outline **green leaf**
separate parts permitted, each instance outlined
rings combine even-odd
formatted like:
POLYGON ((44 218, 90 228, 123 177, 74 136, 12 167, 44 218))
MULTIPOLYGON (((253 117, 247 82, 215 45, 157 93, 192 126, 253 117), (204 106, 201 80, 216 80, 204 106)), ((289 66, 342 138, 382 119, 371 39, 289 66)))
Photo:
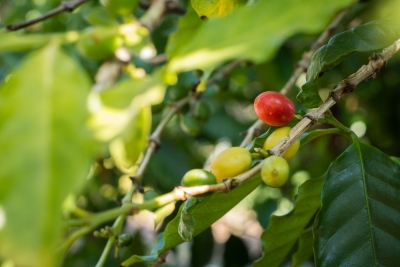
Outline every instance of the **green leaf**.
POLYGON ((313 179, 307 181, 299 187, 299 193, 295 204, 295 208, 285 216, 272 216, 267 229, 262 233, 261 240, 263 244, 263 256, 253 264, 254 267, 261 266, 279 266, 286 257, 292 247, 300 237, 304 229, 319 209, 320 205, 320 193, 324 180, 323 178, 313 179))
POLYGON ((316 33, 324 28, 332 16, 339 10, 355 2, 354 0, 331 1, 327 2, 315 0, 300 1, 296 0, 283 0, 281 1, 259 1, 251 6, 238 7, 230 16, 214 18, 202 24, 200 28, 193 33, 190 40, 186 39, 179 43, 175 54, 171 57, 167 67, 168 73, 176 73, 196 69, 206 70, 215 67, 224 62, 233 59, 246 59, 258 63, 265 61, 271 58, 286 39, 296 33, 316 33))
POLYGON ((0 253, 2 257, 11 258, 17 266, 56 266, 60 259, 55 256, 54 250, 56 245, 61 240, 63 227, 61 210, 62 204, 68 195, 76 191, 82 186, 89 171, 91 160, 87 147, 87 131, 85 127, 87 118, 86 101, 88 91, 90 87, 89 79, 78 65, 55 45, 51 44, 26 58, 0 90, 0 163, 0 205, 4 211, 5 225, 0 227, 0 253))
POLYGON ((90 106, 93 112, 89 124, 98 140, 107 142, 112 140, 124 134, 125 143, 130 137, 135 123, 138 123, 137 118, 139 112, 144 108, 161 102, 164 97, 166 87, 162 81, 160 75, 154 74, 153 76, 138 80, 127 80, 120 82, 111 88, 99 94, 94 92, 90 97, 90 106))
POLYGON ((30 50, 43 46, 46 44, 52 39, 54 35, 46 34, 27 34, 23 35, 19 34, 3 32, 0 32, 0 53, 11 52, 17 52, 21 51, 30 50))
POLYGON ((361 143, 354 137, 354 143, 341 155, 334 161, 329 170, 322 191, 322 207, 316 218, 313 228, 315 257, 317 266, 397 266, 400 253, 400 171, 399 166, 386 155, 374 147, 361 143))
POLYGON ((196 204, 200 203, 202 201, 203 197, 199 196, 197 197, 192 197, 185 201, 181 210, 180 209, 180 214, 181 214, 179 223, 178 228, 178 232, 181 237, 184 241, 191 241, 193 238, 193 236, 195 228, 195 220, 191 213, 190 214, 190 209, 196 206, 196 204))
POLYGON ((130 106, 146 106, 150 104, 156 104, 160 103, 163 99, 165 92, 165 86, 161 78, 159 73, 155 73, 151 76, 149 76, 139 80, 125 80, 117 84, 111 88, 102 92, 100 95, 102 102, 105 106, 116 109, 124 109, 130 106))
POLYGON ((204 22, 197 16, 193 8, 189 6, 187 12, 178 22, 177 31, 168 38, 168 42, 166 48, 166 52, 169 58, 173 58, 179 51, 185 47, 181 44, 189 43, 204 22))
POLYGON ((313 240, 312 229, 310 228, 306 230, 304 230, 299 239, 297 251, 292 255, 292 267, 298 267, 311 258, 313 254, 313 240))
POLYGON ((268 136, 277 128, 272 126, 268 128, 267 132, 253 139, 253 141, 248 145, 247 145, 246 149, 247 149, 251 152, 255 151, 254 150, 254 148, 263 148, 265 141, 268 137, 268 136))
POLYGON ((301 146, 302 146, 313 140, 326 135, 336 134, 340 134, 345 135, 345 133, 341 130, 337 128, 330 128, 326 129, 318 129, 307 132, 302 135, 300 139, 301 141, 301 146))
POLYGON ((191 0, 192 7, 195 9, 199 17, 205 17, 207 18, 217 16, 224 16, 230 13, 236 8, 238 4, 236 0, 191 0))
POLYGON ((91 25, 102 26, 109 26, 111 27, 117 25, 115 20, 113 19, 105 8, 100 6, 98 6, 90 9, 89 13, 85 16, 86 21, 88 21, 91 25))
POLYGON ((119 137, 115 138, 110 144, 110 152, 116 165, 121 171, 129 173, 143 151, 146 147, 151 130, 151 106, 145 106, 134 115, 131 121, 126 128, 119 137))
POLYGON ((373 21, 357 26, 352 29, 336 35, 330 39, 329 43, 317 50, 312 59, 307 71, 307 82, 303 85, 302 89, 296 98, 304 104, 307 108, 315 108, 322 104, 322 100, 318 93, 317 79, 325 72, 337 65, 354 52, 370 52, 381 49, 388 46, 396 40, 398 39, 398 33, 396 29, 396 25, 383 21, 373 21))
MULTIPOLYGON (((184 205, 181 205, 178 215, 167 225, 165 231, 159 235, 157 244, 150 256, 146 256, 145 261, 155 261, 160 254, 186 241, 181 236, 182 231, 185 231, 184 236, 189 240, 202 232, 231 209, 258 186, 261 182, 260 176, 256 175, 237 188, 227 193, 218 192, 210 195, 190 198, 188 206, 184 205), (183 220, 190 220, 190 224, 186 225, 187 229, 180 229, 182 226, 183 220), (184 208, 185 210, 184 218, 182 219, 182 214, 184 208)), ((145 260, 141 257, 135 255, 122 263, 122 266, 129 266, 134 263, 139 262, 138 260, 145 260)))

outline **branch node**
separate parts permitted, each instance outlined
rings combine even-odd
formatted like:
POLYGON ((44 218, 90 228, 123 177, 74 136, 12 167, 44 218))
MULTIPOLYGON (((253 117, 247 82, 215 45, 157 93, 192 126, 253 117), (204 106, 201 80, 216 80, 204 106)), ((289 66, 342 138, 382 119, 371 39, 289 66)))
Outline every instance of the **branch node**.
POLYGON ((346 79, 344 81, 345 85, 343 89, 343 92, 346 93, 350 93, 354 91, 355 89, 355 85, 351 83, 346 79))
POLYGON ((138 214, 140 211, 140 209, 136 207, 129 210, 129 215, 133 215, 131 216, 138 214))
POLYGON ((166 258, 169 252, 169 250, 166 251, 160 254, 158 258, 157 257, 157 261, 148 266, 153 267, 155 267, 160 265, 166 262, 166 258))
POLYGON ((178 186, 174 188, 174 194, 179 198, 182 200, 185 200, 189 198, 190 196, 191 198, 191 194, 190 194, 184 190, 184 187, 180 186, 178 186))
POLYGON ((130 176, 129 178, 131 179, 132 183, 137 185, 138 189, 139 192, 143 194, 144 193, 144 189, 141 183, 141 182, 138 177, 134 176, 130 176))
POLYGON ((341 94, 336 90, 337 86, 335 86, 334 90, 330 92, 329 97, 330 97, 336 102, 334 103, 338 103, 340 100, 341 94))
POLYGON ((315 116, 315 115, 311 113, 308 113, 304 115, 304 117, 310 119, 311 123, 311 125, 316 124, 318 121, 318 116, 315 116))
MULTIPOLYGON (((373 69, 373 73, 372 73, 370 78, 375 79, 379 74, 381 70, 382 69, 386 67, 387 62, 382 55, 383 54, 378 53, 374 53, 368 58, 373 69)), ((370 79, 365 79, 368 80, 370 79)))
POLYGON ((223 183, 225 187, 225 190, 222 191, 225 192, 225 193, 230 191, 239 186, 239 185, 236 179, 225 178, 224 180, 223 178, 223 183))
POLYGON ((61 2, 61 5, 60 5, 63 9, 64 10, 67 12, 72 12, 75 8, 75 3, 71 2, 73 3, 69 2, 61 2))
POLYGON ((270 156, 274 155, 277 153, 272 149, 268 149, 267 151, 270 156))
POLYGON ((161 143, 159 139, 157 138, 155 138, 151 137, 149 142, 151 143, 149 144, 154 144, 155 148, 154 149, 156 152, 159 148, 160 150, 161 144, 161 143))

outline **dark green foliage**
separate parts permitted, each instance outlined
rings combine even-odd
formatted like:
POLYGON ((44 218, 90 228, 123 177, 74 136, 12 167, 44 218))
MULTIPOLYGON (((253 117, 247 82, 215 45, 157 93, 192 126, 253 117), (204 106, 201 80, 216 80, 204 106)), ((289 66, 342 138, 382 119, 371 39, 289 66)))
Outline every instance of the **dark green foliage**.
POLYGON ((328 172, 322 191, 322 207, 315 222, 313 231, 315 240, 314 245, 316 256, 316 263, 320 266, 348 266, 352 265, 369 266, 396 266, 400 252, 400 210, 397 205, 400 201, 400 168, 390 158, 377 149, 359 142, 355 137, 354 143, 339 157, 334 162, 328 172))
POLYGON ((322 101, 318 94, 318 87, 317 83, 318 77, 322 76, 327 71, 337 65, 354 52, 369 52, 376 51, 390 45, 393 42, 398 38, 399 30, 397 29, 395 24, 384 21, 372 21, 374 22, 365 23, 350 30, 336 35, 330 39, 329 43, 323 46, 313 55, 311 63, 307 70, 307 82, 303 85, 301 90, 297 97, 300 102, 307 108, 314 108, 322 104, 322 101))

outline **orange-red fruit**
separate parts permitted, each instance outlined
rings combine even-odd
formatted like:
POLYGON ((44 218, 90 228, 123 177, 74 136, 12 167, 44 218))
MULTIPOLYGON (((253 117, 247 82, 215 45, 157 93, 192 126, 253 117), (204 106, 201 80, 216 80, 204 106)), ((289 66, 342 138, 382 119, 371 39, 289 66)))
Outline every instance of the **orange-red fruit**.
POLYGON ((272 91, 268 91, 258 95, 254 102, 254 108, 257 115, 263 122, 272 126, 280 127, 288 124, 292 119, 294 115, 295 111, 294 105, 290 99, 283 95, 277 92, 272 91))

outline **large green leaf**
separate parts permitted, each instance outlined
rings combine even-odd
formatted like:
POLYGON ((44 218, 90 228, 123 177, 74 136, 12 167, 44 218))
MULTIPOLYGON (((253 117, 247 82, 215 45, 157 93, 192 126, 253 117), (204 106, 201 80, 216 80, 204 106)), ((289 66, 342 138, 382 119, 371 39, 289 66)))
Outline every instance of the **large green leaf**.
POLYGON ((0 226, 0 253, 2 257, 11 258, 17 266, 56 266, 59 259, 55 257, 54 249, 62 234, 61 205, 67 196, 81 187, 90 168, 91 157, 86 146, 88 136, 85 126, 87 118, 86 99, 90 84, 82 69, 55 45, 51 44, 26 58, 0 90, 0 163, 0 205, 4 211, 5 225, 0 226))
POLYGON ((167 225, 165 231, 159 235, 156 247, 153 250, 152 255, 148 256, 138 256, 134 255, 123 263, 122 266, 129 266, 133 263, 147 261, 153 261, 157 260, 158 256, 164 252, 194 237, 203 231, 231 209, 258 186, 261 182, 260 176, 256 175, 247 181, 241 186, 227 193, 218 192, 207 196, 193 197, 186 201, 187 204, 181 205, 178 215, 167 225), (182 213, 184 210, 184 218, 182 218, 182 213), (181 237, 184 236, 186 240, 181 237), (186 225, 182 225, 186 222, 186 225))
POLYGON ((336 35, 330 39, 329 43, 319 48, 313 56, 309 67, 307 71, 307 81, 302 87, 302 89, 297 97, 306 107, 313 108, 318 107, 322 102, 317 89, 317 79, 326 71, 337 65, 354 52, 369 52, 381 49, 389 45, 399 38, 399 32, 397 32, 394 24, 383 21, 374 21, 360 25, 348 31, 346 31, 336 35))
POLYGON ((176 50, 167 67, 169 73, 176 73, 199 68, 205 70, 213 68, 227 60, 236 59, 247 59, 259 63, 271 58, 285 40, 296 33, 316 33, 322 30, 337 11, 355 2, 354 0, 325 1, 313 0, 284 0, 280 1, 259 1, 251 6, 240 7, 231 14, 225 17, 212 19, 202 24, 200 28, 191 33, 190 39, 186 38, 178 44, 176 50))
POLYGON ((320 194, 324 179, 322 178, 307 180, 304 184, 299 187, 299 193, 295 203, 295 207, 291 212, 284 216, 272 216, 267 229, 263 233, 261 237, 264 249, 263 248, 264 255, 252 265, 256 267, 259 266, 279 266, 286 257, 290 250, 300 237, 304 229, 318 210, 320 206, 320 194))
POLYGON ((387 156, 377 149, 368 145, 359 142, 356 137, 353 143, 342 155, 337 158, 329 169, 325 183, 322 190, 322 207, 317 216, 313 229, 315 258, 318 266, 397 266, 399 262, 400 248, 400 171, 399 166, 387 156))

